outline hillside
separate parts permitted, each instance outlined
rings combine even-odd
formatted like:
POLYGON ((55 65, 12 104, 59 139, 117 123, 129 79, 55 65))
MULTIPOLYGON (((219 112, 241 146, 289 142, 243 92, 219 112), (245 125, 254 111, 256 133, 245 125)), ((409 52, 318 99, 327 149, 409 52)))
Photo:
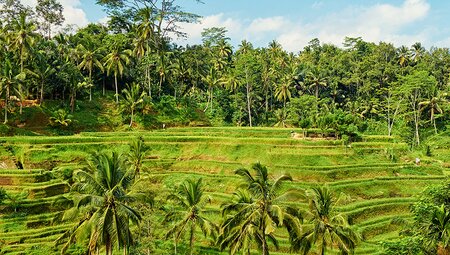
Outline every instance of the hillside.
MULTIPOLYGON (((86 157, 94 151, 114 148, 120 151, 127 151, 130 139, 142 135, 151 150, 145 161, 141 181, 137 184, 140 189, 157 192, 156 201, 163 203, 167 193, 176 184, 187 178, 203 178, 208 193, 213 199, 209 208, 218 214, 212 214, 212 219, 218 221, 220 205, 229 198, 240 180, 232 171, 259 161, 267 166, 272 177, 285 173, 290 173, 295 180, 284 188, 304 189, 319 184, 327 184, 336 193, 342 195, 339 211, 347 215, 349 222, 364 236, 364 241, 358 246, 357 254, 374 254, 380 251, 379 241, 396 239, 400 227, 391 221, 396 218, 409 219, 409 207, 415 200, 417 195, 425 186, 440 183, 446 178, 443 166, 448 166, 448 150, 436 150, 433 158, 420 155, 422 161, 420 167, 413 163, 415 156, 409 152, 406 144, 380 136, 365 136, 362 141, 346 146, 340 140, 314 139, 294 139, 290 129, 260 128, 173 128, 148 132, 84 133, 73 136, 49 137, 1 137, 0 158, 0 184, 9 192, 17 194, 17 204, 0 207, 0 254, 31 254, 32 250, 40 254, 58 254, 59 250, 53 248, 55 239, 75 224, 59 223, 54 218, 67 207, 63 195, 68 191, 71 171, 80 167, 86 157), (17 162, 22 162, 25 169, 17 169, 17 162)), ((281 239, 281 249, 277 255, 288 251, 287 233, 280 231, 276 233, 281 239)), ((208 247, 209 242, 205 240, 200 243, 203 255, 219 253, 208 247)), ((154 248, 157 255, 167 248, 167 243, 156 242, 154 248)), ((161 226, 155 216, 151 226, 161 226)), ((304 201, 298 201, 297 205, 301 207, 307 206, 304 201)), ((155 236, 162 237, 164 231, 156 231, 155 236)))

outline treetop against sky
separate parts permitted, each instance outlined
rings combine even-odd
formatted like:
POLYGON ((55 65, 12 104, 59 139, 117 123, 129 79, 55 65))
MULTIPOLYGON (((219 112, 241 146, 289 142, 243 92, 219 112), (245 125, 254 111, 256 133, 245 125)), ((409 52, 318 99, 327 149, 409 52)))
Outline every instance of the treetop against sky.
MULTIPOLYGON (((450 6, 450 1, 434 0, 328 0, 281 0, 277 1, 261 0, 229 0, 225 1, 205 0, 200 4, 193 0, 179 0, 180 4, 184 6, 186 10, 203 16, 198 24, 182 24, 184 31, 188 33, 189 37, 183 40, 176 40, 180 44, 192 44, 201 42, 201 32, 204 28, 213 27, 226 27, 234 45, 245 39, 250 41, 256 46, 266 46, 271 40, 277 40, 286 49, 290 51, 299 51, 313 38, 318 38, 321 42, 339 45, 343 42, 344 36, 355 37, 361 36, 364 40, 374 42, 385 41, 393 43, 397 46, 406 45, 410 46, 415 42, 421 41, 426 47, 436 46, 443 47, 450 45, 450 21, 448 17, 450 6)), ((82 27, 90 22, 107 22, 107 16, 100 6, 96 5, 94 0, 60 0, 65 9, 66 24, 75 24, 82 27)), ((20 0, 23 4, 34 6, 37 0, 20 0)))

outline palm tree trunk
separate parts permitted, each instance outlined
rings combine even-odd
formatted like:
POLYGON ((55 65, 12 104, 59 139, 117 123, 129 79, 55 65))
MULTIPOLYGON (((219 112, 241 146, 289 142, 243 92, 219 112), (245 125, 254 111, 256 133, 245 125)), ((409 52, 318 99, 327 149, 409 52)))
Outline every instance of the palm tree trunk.
POLYGON ((250 90, 248 82, 246 87, 247 97, 247 107, 249 119, 249 124, 251 128, 252 126, 252 117, 251 112, 250 95, 250 90))
POLYGON ((264 220, 261 219, 261 227, 260 227, 262 248, 262 255, 269 255, 269 251, 268 246, 266 239, 265 228, 264 220))
POLYGON ((116 99, 116 103, 119 103, 118 98, 118 89, 117 78, 117 74, 115 74, 114 78, 115 76, 115 90, 116 94, 115 95, 116 99))
POLYGON ((43 93, 44 85, 44 81, 41 82, 40 95, 40 100, 39 104, 41 105, 43 101, 43 93))
POLYGON ((8 108, 10 93, 9 88, 9 84, 6 88, 6 92, 5 105, 5 109, 4 124, 7 124, 8 120, 8 108))
POLYGON ((432 106, 431 111, 431 120, 433 124, 434 128, 435 134, 438 134, 437 130, 436 123, 434 115, 434 106, 432 106))
POLYGON ((134 110, 132 107, 131 112, 131 118, 129 126, 131 129, 133 122, 134 110))
POLYGON ((191 223, 190 236, 190 255, 193 255, 194 241, 194 237, 195 227, 194 223, 191 223))
POLYGON ((211 107, 210 110, 212 114, 213 111, 213 88, 211 85, 210 94, 210 101, 211 107))
POLYGON ((247 102, 247 107, 249 119, 249 126, 252 127, 252 118, 251 113, 250 96, 250 87, 248 79, 248 71, 246 67, 245 66, 246 82, 246 86, 247 102))
POLYGON ((151 83, 150 70, 149 66, 147 66, 145 71, 148 84, 148 94, 151 99, 152 94, 151 93, 151 83))
POLYGON ((319 84, 316 84, 315 95, 318 100, 319 98, 319 84))
POLYGON ((75 100, 76 94, 75 96, 75 92, 74 90, 71 94, 70 103, 71 109, 71 113, 75 112, 74 111, 75 104, 75 100))
POLYGON ((103 74, 102 77, 102 86, 103 84, 102 89, 102 95, 105 96, 105 89, 106 91, 105 85, 106 87, 105 82, 105 78, 103 74))
MULTIPOLYGON (((19 109, 20 115, 22 115, 23 111, 23 90, 22 85, 23 84, 19 83, 19 89, 20 105, 20 111, 19 109)), ((21 55, 20 65, 21 67, 21 73, 23 73, 24 66, 23 61, 23 59, 21 55)), ((22 54, 22 52, 20 53, 22 54)))
POLYGON ((159 94, 159 98, 161 96, 162 88, 163 79, 163 75, 160 74, 159 89, 159 93, 158 91, 159 94))
POLYGON ((174 240, 175 238, 174 243, 174 254, 176 255, 177 253, 177 240, 175 234, 174 236, 174 240))
POLYGON ((89 101, 92 101, 92 88, 93 84, 92 79, 91 76, 92 78, 92 70, 89 70, 89 81, 92 82, 92 84, 90 84, 89 91, 89 101))

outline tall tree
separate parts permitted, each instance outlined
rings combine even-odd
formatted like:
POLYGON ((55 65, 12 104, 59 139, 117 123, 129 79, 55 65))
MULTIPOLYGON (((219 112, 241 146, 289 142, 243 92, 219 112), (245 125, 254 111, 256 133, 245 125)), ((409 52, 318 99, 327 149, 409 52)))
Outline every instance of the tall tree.
POLYGON ((426 91, 436 87, 436 79, 432 76, 429 75, 427 71, 415 71, 414 73, 404 76, 400 76, 398 81, 400 85, 397 93, 401 95, 407 99, 409 106, 409 110, 408 114, 413 116, 412 117, 414 129, 414 134, 415 144, 418 145, 420 144, 420 138, 419 129, 421 117, 420 108, 419 104, 425 95, 426 91))
POLYGON ((140 136, 130 142, 129 147, 130 145, 130 150, 128 154, 128 159, 132 165, 134 169, 135 175, 137 177, 139 177, 142 166, 143 160, 144 160, 149 149, 145 144, 144 137, 140 136))
MULTIPOLYGON (((124 254, 128 254, 128 249, 133 242, 133 238, 130 229, 130 223, 138 224, 141 219, 141 215, 137 210, 130 206, 130 202, 135 201, 139 196, 131 194, 131 189, 134 182, 134 173, 126 163, 123 155, 114 152, 112 153, 102 153, 94 154, 88 162, 87 167, 74 173, 76 181, 71 190, 71 193, 74 198, 75 206, 66 212, 66 218, 73 218, 78 215, 79 222, 74 228, 66 232, 59 240, 68 240, 68 244, 72 243, 78 237, 82 237, 87 234, 90 241, 90 248, 96 249, 100 245, 105 245, 106 255, 112 255, 115 245, 124 249, 124 254)), ((67 245, 63 248, 63 252, 67 249, 67 245)))
POLYGON ((257 62, 255 57, 255 53, 252 44, 249 42, 244 40, 241 43, 237 52, 236 67, 240 73, 241 79, 245 85, 245 93, 246 97, 248 118, 249 126, 252 126, 252 110, 253 96, 252 98, 253 92, 253 87, 256 77, 258 73, 257 62))
POLYGON ((324 255, 328 249, 336 248, 343 254, 352 254, 359 239, 358 235, 349 227, 347 222, 343 215, 336 212, 335 206, 337 200, 327 187, 317 187, 307 191, 307 196, 309 200, 309 211, 305 218, 311 223, 305 227, 304 233, 293 241, 294 243, 294 250, 299 250, 303 254, 308 254, 314 246, 319 250, 319 254, 324 255))
POLYGON ((48 64, 48 59, 45 55, 45 51, 39 51, 34 54, 35 61, 35 65, 33 69, 32 75, 35 77, 38 82, 40 88, 39 89, 39 103, 42 104, 44 100, 44 88, 45 84, 53 74, 55 74, 56 70, 54 67, 54 63, 52 63, 48 64))
MULTIPOLYGON (((102 71, 104 70, 102 63, 99 61, 103 58, 102 57, 99 53, 98 49, 94 49, 95 46, 92 43, 86 42, 86 46, 82 44, 77 45, 77 49, 80 55, 81 61, 78 66, 81 70, 87 70, 89 75, 89 81, 93 86, 94 82, 92 78, 92 72, 95 67, 96 67, 102 71)), ((89 101, 93 100, 92 99, 92 86, 90 86, 89 91, 89 101)))
POLYGON ((293 180, 289 175, 282 175, 271 182, 267 168, 259 163, 255 163, 251 167, 255 174, 253 176, 248 169, 239 169, 234 172, 242 178, 244 191, 237 191, 235 197, 236 199, 229 203, 222 206, 222 213, 227 216, 222 224, 218 242, 221 249, 230 248, 230 253, 235 254, 241 249, 248 254, 252 246, 251 241, 255 242, 264 255, 269 255, 269 250, 268 241, 271 241, 278 249, 278 243, 275 236, 275 230, 279 227, 284 226, 289 229, 290 233, 297 233, 298 235, 301 228, 298 215, 294 209, 282 206, 280 202, 287 198, 287 193, 281 193, 282 182, 293 180))
POLYGON ((36 12, 38 16, 41 20, 40 26, 42 30, 46 33, 48 39, 51 39, 52 33, 52 26, 60 26, 65 21, 65 17, 63 15, 63 9, 64 9, 62 5, 59 1, 55 0, 37 0, 36 12))
MULTIPOLYGON (((430 113, 430 121, 432 124, 436 135, 438 133, 436 123, 436 115, 439 114, 443 114, 443 111, 441 105, 448 103, 446 99, 447 93, 434 92, 430 92, 431 97, 419 103, 420 109, 422 111, 428 109, 430 113)), ((436 91, 436 89, 432 89, 432 91, 436 91)))
POLYGON ((117 77, 118 75, 122 76, 124 71, 125 65, 126 65, 130 63, 131 50, 127 49, 124 50, 119 48, 117 45, 114 45, 110 51, 105 57, 104 59, 105 67, 107 71, 107 75, 110 75, 111 71, 114 75, 114 79, 116 104, 117 103, 119 102, 119 94, 117 77))
POLYGON ((0 64, 1 69, 0 78, 0 94, 3 95, 4 101, 4 124, 7 124, 8 120, 8 116, 9 108, 11 101, 10 102, 11 97, 17 89, 17 88, 22 81, 23 77, 22 75, 16 72, 17 68, 15 68, 12 62, 7 58, 4 63, 0 64))
MULTIPOLYGON (((178 0, 97 0, 97 3, 105 7, 107 12, 114 18, 112 21, 117 20, 132 24, 136 18, 144 12, 148 14, 148 25, 150 28, 151 34, 149 34, 149 38, 157 53, 162 55, 167 39, 172 35, 180 37, 185 37, 186 33, 182 32, 179 27, 180 22, 189 23, 196 22, 200 16, 184 11, 178 0)), ((197 2, 202 2, 198 0, 193 0, 197 2)))
MULTIPOLYGON (((9 36, 10 43, 10 47, 16 51, 18 55, 20 66, 20 72, 24 74, 24 61, 28 58, 34 44, 36 36, 36 29, 35 25, 31 22, 26 21, 28 17, 26 13, 20 13, 19 17, 13 21, 11 34, 9 36)), ((22 114, 24 95, 23 88, 21 84, 19 84, 18 93, 20 97, 20 114, 22 114)))
POLYGON ((177 207, 167 213, 165 221, 176 221, 166 234, 166 237, 174 236, 176 243, 187 230, 189 233, 189 238, 190 254, 194 254, 195 231, 199 227, 205 236, 215 236, 216 228, 215 224, 205 217, 205 206, 211 199, 210 197, 204 196, 204 190, 202 182, 202 179, 194 180, 188 179, 179 185, 176 191, 169 196, 168 199, 174 201, 177 207))
POLYGON ((142 91, 141 90, 139 84, 135 83, 133 83, 127 88, 122 91, 124 95, 123 99, 124 97, 123 104, 126 110, 130 112, 130 122, 129 127, 132 127, 135 113, 137 107, 144 102, 144 97, 145 99, 146 93, 142 91))

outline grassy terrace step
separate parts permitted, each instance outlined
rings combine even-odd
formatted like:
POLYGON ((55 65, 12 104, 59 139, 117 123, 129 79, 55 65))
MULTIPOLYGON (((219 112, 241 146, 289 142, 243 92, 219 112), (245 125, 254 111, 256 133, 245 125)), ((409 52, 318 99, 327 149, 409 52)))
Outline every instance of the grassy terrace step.
MULTIPOLYGON (((324 145, 334 145, 341 146, 343 142, 335 140, 321 140, 317 141, 309 140, 302 140, 283 138, 270 138, 247 137, 232 137, 226 136, 222 137, 218 136, 209 137, 201 136, 169 136, 161 134, 160 136, 143 136, 147 142, 151 143, 154 142, 170 142, 174 143, 197 142, 203 142, 225 144, 266 144, 299 145, 308 145, 312 146, 317 145, 323 146, 324 145)), ((127 143, 135 137, 131 136, 94 137, 68 136, 62 136, 58 137, 4 137, 0 139, 3 143, 22 145, 20 144, 37 145, 71 144, 118 143, 127 143)))
POLYGON ((366 201, 351 203, 343 206, 339 206, 337 210, 344 213, 352 213, 357 211, 363 209, 375 206, 380 206, 390 204, 412 203, 418 200, 414 197, 405 197, 403 198, 391 198, 373 199, 366 201))
MULTIPOLYGON (((399 168, 414 167, 421 168, 412 163, 403 163, 381 162, 371 162, 367 163, 344 164, 338 165, 326 165, 322 166, 318 165, 313 166, 294 164, 296 165, 280 164, 270 164, 269 167, 272 168, 282 168, 300 170, 305 170, 326 171, 346 169, 377 168, 399 168)), ((224 164, 237 165, 241 166, 244 165, 240 162, 223 160, 207 159, 202 159, 201 155, 188 158, 148 158, 142 161, 147 164, 170 163, 175 163, 181 161, 195 161, 201 164, 210 163, 224 164)))
POLYGON ((392 223, 392 221, 396 219, 400 219, 407 220, 412 218, 412 214, 410 213, 404 213, 406 214, 388 215, 382 215, 378 217, 372 218, 354 225, 358 227, 358 229, 359 229, 363 231, 368 228, 370 228, 375 225, 384 224, 388 224, 392 223))
POLYGON ((65 224, 63 225, 50 226, 39 228, 34 229, 30 229, 23 231, 10 232, 4 233, 0 233, 0 240, 3 240, 9 243, 14 241, 28 239, 32 238, 45 237, 50 235, 54 235, 60 233, 62 233, 67 230, 74 226, 76 224, 65 224))
MULTIPOLYGON (((53 241, 49 242, 44 242, 40 241, 42 242, 29 243, 15 244, 11 244, 1 250, 0 249, 0 254, 17 255, 28 255, 28 253, 24 251, 33 248, 39 248, 43 246, 51 247, 55 246, 53 241)), ((55 252, 55 254, 60 254, 56 252, 55 252)))
POLYGON ((382 177, 378 177, 367 179, 346 180, 340 181, 331 182, 327 183, 330 187, 334 187, 337 188, 341 186, 360 185, 366 183, 370 183, 382 181, 386 181, 386 182, 390 181, 394 182, 399 181, 407 181, 418 180, 422 181, 426 180, 433 181, 442 181, 446 179, 446 176, 442 175, 436 175, 438 176, 430 175, 422 175, 418 176, 413 175, 409 176, 402 176, 382 177))
POLYGON ((51 212, 53 213, 49 213, 30 215, 26 215, 14 217, 4 215, 0 217, 0 225, 5 224, 17 222, 28 222, 45 221, 54 220, 55 217, 62 213, 63 212, 51 212))

